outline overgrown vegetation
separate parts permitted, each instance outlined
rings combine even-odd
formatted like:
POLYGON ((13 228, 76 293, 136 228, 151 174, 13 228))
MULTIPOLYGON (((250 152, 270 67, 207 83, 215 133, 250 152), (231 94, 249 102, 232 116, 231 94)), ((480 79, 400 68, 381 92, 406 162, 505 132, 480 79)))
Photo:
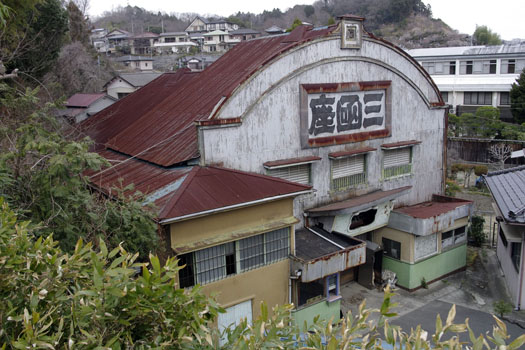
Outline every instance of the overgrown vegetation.
POLYGON ((32 223, 20 221, 0 197, 0 297, 4 302, 0 303, 0 348, 35 349, 278 349, 382 349, 384 344, 405 349, 462 349, 465 344, 459 342, 458 333, 469 332, 471 346, 476 349, 501 349, 516 350, 525 344, 525 334, 509 343, 505 324, 496 317, 492 335, 475 336, 467 321, 455 324, 455 306, 451 309, 444 323, 437 314, 436 333, 428 339, 419 325, 408 333, 389 323, 388 318, 395 315, 390 309, 396 305, 391 300, 393 294, 387 290, 381 309, 367 310, 363 301, 357 315, 347 314, 342 320, 322 320, 317 318, 312 326, 296 326, 292 321, 291 306, 283 306, 270 313, 265 304, 261 305, 261 316, 250 325, 245 320, 221 335, 212 322, 222 310, 213 300, 204 296, 198 287, 191 289, 177 289, 177 273, 180 268, 175 260, 169 258, 163 266, 155 256, 150 256, 147 263, 136 263, 136 256, 119 247, 109 251, 102 241, 98 250, 79 239, 72 254, 64 254, 50 235, 47 239, 35 237, 32 223), (378 321, 368 320, 373 313, 379 313, 378 321))
POLYGON ((92 243, 102 239, 112 248, 123 242, 123 246, 130 251, 137 252, 144 258, 159 245, 152 211, 143 210, 140 194, 125 197, 122 189, 115 189, 113 200, 96 191, 91 190, 85 172, 89 170, 95 171, 108 164, 102 157, 88 151, 90 144, 88 139, 69 140, 63 136, 61 126, 52 115, 52 111, 59 106, 52 104, 41 105, 37 97, 38 89, 21 91, 0 83, 0 193, 23 220, 29 220, 38 226, 37 234, 46 237, 52 233, 65 251, 72 252, 76 241, 81 238, 92 243))
POLYGON ((501 318, 505 317, 503 316, 505 315, 511 312, 512 312, 512 305, 506 301, 504 300, 499 300, 493 304, 494 312, 501 318))
POLYGON ((510 93, 511 105, 511 109, 513 117, 515 122, 519 124, 525 124, 525 68, 520 74, 515 83, 513 83, 510 93))

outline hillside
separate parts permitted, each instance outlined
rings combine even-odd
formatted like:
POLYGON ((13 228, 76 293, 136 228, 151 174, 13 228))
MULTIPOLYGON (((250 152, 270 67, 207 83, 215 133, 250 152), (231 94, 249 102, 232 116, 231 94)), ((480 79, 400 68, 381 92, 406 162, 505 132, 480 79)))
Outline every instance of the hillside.
MULTIPOLYGON (((312 5, 297 5, 283 12, 278 9, 266 10, 259 14, 237 12, 228 17, 229 20, 242 26, 262 31, 274 25, 284 28, 288 28, 296 18, 318 26, 327 24, 339 15, 349 13, 366 17, 365 28, 374 34, 405 48, 456 46, 469 45, 471 36, 465 34, 461 34, 451 28, 439 19, 433 19, 430 5, 426 5, 420 0, 370 0, 366 1, 358 0, 318 0, 312 5)), ((157 33, 175 31, 183 31, 192 19, 199 14, 194 13, 172 14, 160 13, 153 13, 138 7, 126 6, 107 13, 93 21, 94 27, 117 28, 124 29, 138 34, 148 31, 157 33)))

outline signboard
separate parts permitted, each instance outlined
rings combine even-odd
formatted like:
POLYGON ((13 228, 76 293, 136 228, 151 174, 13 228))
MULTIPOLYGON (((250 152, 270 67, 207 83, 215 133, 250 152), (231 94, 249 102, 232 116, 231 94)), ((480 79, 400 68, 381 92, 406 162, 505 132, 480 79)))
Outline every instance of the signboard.
POLYGON ((309 84, 301 85, 301 132, 303 148, 362 141, 367 139, 390 136, 390 81, 377 82, 344 83, 334 84, 309 84))

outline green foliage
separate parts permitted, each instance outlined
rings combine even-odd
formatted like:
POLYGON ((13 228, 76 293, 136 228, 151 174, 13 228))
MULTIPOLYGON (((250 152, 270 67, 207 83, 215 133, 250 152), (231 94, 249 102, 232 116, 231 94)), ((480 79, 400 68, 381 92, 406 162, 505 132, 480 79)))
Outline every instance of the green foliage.
POLYGON ((296 18, 295 18, 291 26, 292 27, 290 27, 285 31, 289 32, 293 31, 295 28, 302 25, 302 21, 300 19, 296 18))
POLYGON ((525 68, 520 74, 515 83, 513 83, 510 91, 511 107, 512 114, 515 122, 519 124, 525 123, 525 68))
POLYGON ((471 224, 468 230, 468 235, 473 244, 478 247, 482 246, 483 243, 485 243, 486 239, 484 231, 484 225, 485 221, 484 217, 480 216, 472 216, 471 223, 471 224))
POLYGON ((476 165, 474 168, 474 174, 477 176, 486 175, 488 172, 488 167, 485 165, 476 165))
POLYGON ((121 246, 109 251, 101 240, 98 251, 79 240, 71 254, 63 254, 51 236, 37 239, 33 234, 34 227, 28 222, 20 222, 0 197, 0 299, 0 347, 45 349, 92 349, 96 348, 117 349, 170 348, 177 349, 198 347, 198 342, 204 338, 207 329, 220 310, 217 305, 202 294, 198 288, 184 290, 177 288, 177 261, 170 258, 162 267, 157 257, 150 255, 148 263, 136 263, 138 254, 127 253, 121 246), (138 276, 136 270, 143 270, 138 276))
POLYGON ((67 14, 60 0, 22 0, 5 0, 4 5, 10 7, 12 15, 7 18, 4 35, 0 35, 0 57, 4 62, 8 71, 16 68, 25 73, 38 78, 42 76, 52 68, 59 52, 68 28, 67 23, 67 14))
POLYGON ((102 237, 110 247, 116 247, 122 241, 125 248, 134 252, 140 252, 142 258, 146 258, 149 252, 156 249, 158 241, 155 224, 150 213, 141 206, 142 199, 139 193, 134 194, 131 188, 113 189, 112 200, 91 189, 88 178, 83 174, 87 171, 96 171, 109 164, 97 154, 89 152, 90 141, 86 139, 68 141, 59 133, 58 124, 50 114, 55 105, 40 106, 37 97, 38 90, 17 91, 0 84, 3 125, 0 129, 1 148, 0 159, 0 192, 24 220, 30 220, 39 226, 37 234, 46 237, 52 233, 60 242, 62 248, 72 253, 76 241, 81 238, 87 241, 96 242, 102 237))
POLYGON ((137 255, 130 254, 121 247, 109 250, 102 241, 97 250, 79 240, 71 254, 64 254, 50 235, 47 239, 34 237, 31 223, 20 221, 0 197, 0 297, 4 302, 0 303, 0 348, 73 349, 278 349, 381 349, 384 342, 401 349, 462 349, 465 344, 459 342, 458 333, 469 332, 471 345, 476 349, 489 349, 488 340, 494 344, 494 348, 519 349, 525 342, 525 334, 507 345, 507 331, 504 323, 497 319, 492 334, 476 338, 467 321, 462 324, 454 323, 456 306, 452 307, 444 324, 438 314, 436 321, 436 332, 428 341, 419 325, 406 334, 397 326, 392 326, 388 319, 397 315, 390 310, 397 305, 391 301, 394 294, 386 289, 383 303, 379 309, 365 309, 365 302, 361 303, 357 315, 350 313, 340 320, 322 320, 318 317, 310 327, 297 325, 292 322, 291 305, 276 307, 271 314, 266 305, 262 303, 260 316, 250 325, 245 320, 221 334, 213 325, 214 320, 222 310, 213 300, 204 296, 199 287, 191 289, 179 289, 177 285, 177 273, 180 269, 176 260, 170 259, 162 266, 156 256, 150 256, 148 263, 136 263, 137 255), (222 335, 223 344, 218 343, 222 335))
POLYGON ((306 17, 309 17, 315 13, 315 8, 311 5, 306 5, 304 8, 304 12, 306 17))
POLYGON ((473 34, 473 41, 475 45, 499 45, 502 43, 500 35, 494 32, 485 25, 480 26, 476 26, 476 30, 473 34))
POLYGON ((454 197, 459 190, 460 192, 460 187, 454 180, 448 179, 447 178, 446 183, 445 195, 453 197, 453 195, 454 197))
POLYGON ((486 138, 493 138, 501 135, 502 130, 506 127, 506 124, 500 121, 500 109, 490 106, 482 106, 476 110, 475 114, 469 113, 462 113, 459 117, 453 114, 449 114, 448 123, 448 131, 449 135, 457 137, 462 136, 486 138))
POLYGON ((421 281, 421 287, 425 289, 428 289, 428 284, 424 276, 423 278, 422 276, 421 281))
POLYGON ((327 24, 328 26, 336 24, 335 23, 335 19, 331 16, 330 16, 327 22, 327 24))
POLYGON ((499 301, 493 303, 494 312, 499 315, 500 318, 503 318, 505 314, 507 314, 511 312, 512 310, 512 305, 506 301, 504 300, 499 300, 499 301))

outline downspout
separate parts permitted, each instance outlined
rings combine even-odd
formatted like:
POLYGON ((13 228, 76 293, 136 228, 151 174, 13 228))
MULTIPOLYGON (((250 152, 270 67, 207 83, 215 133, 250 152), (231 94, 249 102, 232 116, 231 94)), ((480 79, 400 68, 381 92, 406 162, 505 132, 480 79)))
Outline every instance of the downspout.
POLYGON ((446 192, 446 186, 447 170, 448 138, 447 136, 448 132, 448 122, 449 114, 449 110, 448 106, 445 112, 445 119, 443 135, 443 162, 442 193, 445 194, 446 192))

